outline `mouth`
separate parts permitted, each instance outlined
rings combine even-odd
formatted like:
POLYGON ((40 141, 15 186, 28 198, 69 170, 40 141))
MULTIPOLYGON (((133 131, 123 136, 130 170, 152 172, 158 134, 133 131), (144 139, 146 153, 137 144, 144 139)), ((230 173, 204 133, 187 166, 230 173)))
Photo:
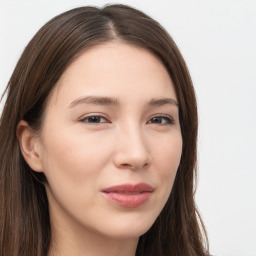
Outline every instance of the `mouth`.
POLYGON ((139 206, 147 202, 150 198, 154 190, 153 187, 145 183, 140 183, 135 185, 129 184, 124 184, 110 187, 103 190, 102 191, 103 194, 106 199, 118 205, 123 207, 134 208, 139 206))

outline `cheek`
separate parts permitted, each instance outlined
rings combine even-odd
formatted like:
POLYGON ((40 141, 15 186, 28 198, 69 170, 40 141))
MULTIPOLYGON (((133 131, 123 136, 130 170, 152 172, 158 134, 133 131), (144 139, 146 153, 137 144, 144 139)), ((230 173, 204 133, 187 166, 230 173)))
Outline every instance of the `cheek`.
POLYGON ((47 187, 49 200, 56 203, 64 209, 73 209, 74 212, 81 212, 81 207, 94 207, 95 202, 94 197, 101 181, 100 177, 102 172, 107 165, 110 157, 109 155, 111 151, 109 147, 110 143, 107 143, 106 139, 101 136, 85 136, 85 134, 77 132, 76 134, 65 131, 61 132, 53 132, 54 136, 49 136, 45 139, 44 144, 43 158, 44 172, 48 182, 47 187), (99 137, 101 138, 101 142, 99 144, 99 137))
POLYGON ((163 175, 170 175, 177 170, 180 162, 182 151, 182 138, 180 133, 174 133, 167 137, 163 138, 159 140, 157 144, 155 142, 155 148, 154 159, 157 164, 162 166, 162 168, 160 168, 161 172, 159 172, 163 175))
MULTIPOLYGON (((72 212, 81 212, 81 207, 94 207, 95 201, 93 200, 99 186, 100 178, 99 180, 100 174, 104 169, 106 167, 110 152, 109 144, 103 137, 101 143, 99 143, 99 136, 85 136, 85 134, 78 133, 74 134, 60 129, 59 132, 52 131, 53 136, 48 135, 44 141, 42 159, 44 168, 44 172, 48 182, 47 186, 49 201, 56 202, 64 209, 72 209, 72 212)), ((55 204, 51 206, 56 207, 56 203, 55 204)))
POLYGON ((163 197, 168 197, 171 191, 179 165, 181 157, 182 151, 182 139, 180 133, 174 134, 167 139, 163 139, 163 140, 158 142, 158 146, 156 148, 154 156, 155 168, 155 179, 162 185, 161 190, 162 188, 163 197))
POLYGON ((105 165, 108 158, 109 146, 107 146, 111 144, 106 141, 99 141, 99 136, 89 136, 85 134, 81 130, 81 133, 77 133, 65 131, 63 129, 59 129, 59 131, 53 132, 54 136, 48 136, 44 142, 43 149, 43 160, 45 168, 45 174, 50 175, 53 173, 59 174, 60 171, 62 177, 64 176, 68 176, 68 178, 77 179, 77 182, 81 182, 82 176, 87 176, 96 172, 101 169, 101 167, 105 165))

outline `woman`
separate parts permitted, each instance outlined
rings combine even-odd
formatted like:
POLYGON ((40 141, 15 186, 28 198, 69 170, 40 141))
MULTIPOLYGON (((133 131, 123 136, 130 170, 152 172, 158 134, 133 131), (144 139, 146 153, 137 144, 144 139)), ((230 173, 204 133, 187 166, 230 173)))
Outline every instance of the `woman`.
POLYGON ((0 148, 0 204, 0 255, 8 256, 29 255, 123 255, 127 256, 136 255, 208 255, 208 250, 204 242, 206 234, 194 201, 194 184, 196 160, 197 112, 194 90, 185 62, 172 39, 158 23, 139 11, 124 5, 111 5, 101 9, 93 7, 83 7, 71 10, 56 17, 43 26, 26 47, 16 67, 5 92, 7 96, 1 119, 0 148))

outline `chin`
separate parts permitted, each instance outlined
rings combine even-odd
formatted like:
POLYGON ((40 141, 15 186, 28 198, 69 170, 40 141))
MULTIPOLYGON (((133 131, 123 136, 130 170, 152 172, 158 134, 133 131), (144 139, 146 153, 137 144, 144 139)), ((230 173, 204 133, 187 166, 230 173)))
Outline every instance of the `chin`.
POLYGON ((155 221, 156 218, 152 216, 150 219, 149 216, 145 216, 144 214, 141 216, 129 216, 129 218, 119 218, 118 220, 111 222, 110 220, 105 226, 106 233, 108 233, 108 236, 115 238, 122 239, 137 239, 142 235, 146 233, 151 227, 155 221))

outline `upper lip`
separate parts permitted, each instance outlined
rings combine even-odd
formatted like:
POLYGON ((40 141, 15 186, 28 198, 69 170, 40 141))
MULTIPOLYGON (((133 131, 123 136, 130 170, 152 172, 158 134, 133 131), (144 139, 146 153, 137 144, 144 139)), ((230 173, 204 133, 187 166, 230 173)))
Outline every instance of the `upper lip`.
POLYGON ((144 183, 139 183, 137 184, 124 184, 113 186, 110 187, 102 190, 102 192, 109 193, 129 193, 138 193, 149 192, 153 192, 154 189, 153 188, 151 185, 144 183))

